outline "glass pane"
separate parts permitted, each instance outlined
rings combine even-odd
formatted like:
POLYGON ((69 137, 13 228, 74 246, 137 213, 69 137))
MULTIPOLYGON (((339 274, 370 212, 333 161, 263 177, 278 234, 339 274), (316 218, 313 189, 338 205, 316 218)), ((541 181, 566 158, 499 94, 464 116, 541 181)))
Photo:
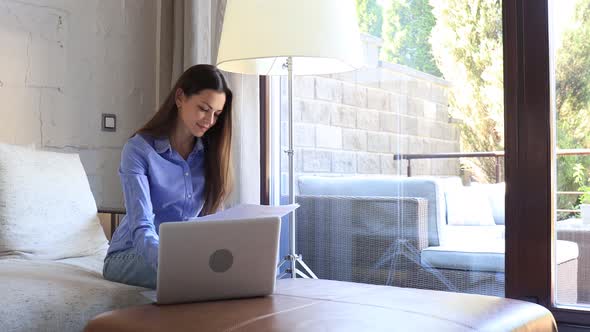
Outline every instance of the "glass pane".
MULTIPOLYGON (((302 206, 296 211, 296 247, 306 264, 321 278, 398 286, 504 296, 504 209, 505 187, 503 180, 503 64, 501 3, 497 1, 449 1, 357 0, 357 6, 365 52, 367 67, 353 72, 319 76, 301 76, 294 78, 294 153, 296 201, 302 206)), ((275 128, 281 128, 273 159, 280 163, 273 178, 278 201, 288 201, 288 126, 288 94, 286 78, 274 78, 272 94, 275 128)), ((282 254, 288 253, 287 224, 283 224, 282 254)))
POLYGON ((556 132, 555 148, 556 172, 556 213, 555 220, 556 238, 555 275, 556 303, 564 305, 580 304, 585 306, 590 304, 590 213, 588 209, 590 201, 590 110, 590 0, 573 0, 551 4, 559 6, 559 10, 550 10, 552 29, 551 35, 553 72, 554 117, 556 132))

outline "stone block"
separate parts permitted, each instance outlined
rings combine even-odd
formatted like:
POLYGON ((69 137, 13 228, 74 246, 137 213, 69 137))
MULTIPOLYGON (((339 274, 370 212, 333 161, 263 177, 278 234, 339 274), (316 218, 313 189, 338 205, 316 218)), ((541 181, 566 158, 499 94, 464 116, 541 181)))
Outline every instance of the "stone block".
POLYGON ((319 125, 315 127, 316 133, 316 147, 321 148, 338 149, 342 149, 342 128, 327 126, 319 125))
POLYGON ((328 151, 314 150, 305 149, 302 151, 303 157, 303 172, 330 172, 331 168, 332 152, 328 151))
POLYGON ((327 75, 329 77, 338 80, 357 84, 370 87, 378 88, 380 80, 380 73, 378 69, 372 68, 363 68, 353 71, 352 71, 327 75))
POLYGON ((402 166, 402 162, 394 159, 392 154, 382 154, 380 155, 381 161, 381 170, 382 174, 395 175, 404 175, 401 170, 405 170, 400 166, 402 166))
POLYGON ((391 149, 394 154, 406 154, 410 153, 409 138, 409 136, 405 135, 394 135, 390 137, 391 143, 390 142, 391 149))
POLYGON ((352 152, 344 152, 338 151, 340 152, 333 152, 332 161, 332 173, 356 173, 357 167, 356 153, 352 152))
POLYGON ((294 81, 294 93, 295 97, 310 99, 315 99, 315 78, 311 76, 295 76, 294 81))
POLYGON ((453 124, 451 126, 452 136, 451 136, 453 141, 459 141, 461 136, 461 130, 460 126, 453 124))
POLYGON ((414 98, 408 98, 407 102, 408 106, 407 110, 407 114, 412 116, 419 117, 424 117, 424 104, 423 100, 418 99, 414 98))
POLYGON ((380 131, 383 131, 393 133, 400 133, 401 123, 401 119, 399 114, 387 112, 380 112, 379 116, 381 117, 379 122, 380 126, 380 131))
POLYGON ((440 122, 448 123, 449 121, 449 117, 448 106, 445 105, 447 104, 436 104, 436 120, 440 122))
POLYGON ((367 133, 366 131, 351 129, 343 129, 342 132, 343 149, 346 150, 363 151, 367 151, 367 133))
POLYGON ((437 106, 438 105, 433 102, 427 100, 423 100, 423 109, 424 117, 427 119, 433 120, 433 121, 437 120, 437 106))
POLYGON ((447 140, 453 140, 453 125, 448 123, 436 122, 436 126, 433 137, 440 139, 447 140))
POLYGON ((433 83, 431 87, 431 92, 430 99, 435 102, 438 103, 443 104, 447 104, 448 102, 448 87, 436 84, 433 83))
POLYGON ((301 111, 301 121, 304 122, 316 124, 321 124, 330 125, 330 117, 333 110, 336 109, 336 105, 331 103, 327 103, 318 101, 303 101, 301 111))
POLYGON ((431 121, 425 119, 421 119, 417 122, 418 128, 418 135, 422 137, 434 137, 438 138, 436 134, 435 133, 435 129, 439 127, 436 126, 437 122, 431 121))
POLYGON ((317 99, 334 102, 335 103, 342 103, 343 91, 342 82, 337 80, 321 77, 316 77, 315 83, 316 93, 315 95, 317 99))
MULTIPOLYGON (((295 147, 294 150, 294 156, 293 160, 294 164, 294 168, 295 172, 302 172, 303 170, 303 150, 300 148, 295 147)), ((280 166, 281 172, 288 172, 288 154, 283 151, 287 148, 281 149, 280 162, 280 166)))
POLYGON ((357 128, 362 129, 375 131, 379 131, 380 127, 379 120, 380 120, 378 111, 366 110, 360 110, 357 114, 357 128))
POLYGON ((401 124, 400 133, 406 135, 418 135, 418 120, 416 117, 406 116, 400 116, 401 120, 401 124))
POLYGON ((395 113, 402 114, 408 114, 408 97, 404 95, 395 94, 391 94, 390 97, 390 110, 395 113))
POLYGON ((382 89, 399 94, 404 95, 408 95, 408 85, 409 77, 406 75, 393 72, 386 69, 381 70, 380 85, 378 86, 382 89))
POLYGON ((373 153, 358 153, 357 156, 357 172, 360 174, 381 174, 381 159, 379 154, 373 153))
POLYGON ((421 137, 413 136, 409 136, 408 139, 408 144, 409 148, 408 150, 408 154, 421 154, 426 153, 426 149, 425 148, 423 139, 421 137))
POLYGON ((366 87, 354 84, 349 84, 343 83, 343 104, 354 106, 361 108, 367 108, 367 89, 366 87))
POLYGON ((339 105, 332 111, 331 120, 331 124, 334 126, 352 128, 356 128, 357 114, 362 110, 347 106, 339 105))
POLYGON ((435 139, 424 137, 420 139, 422 139, 423 153, 430 154, 437 153, 443 151, 437 151, 438 146, 439 148, 439 143, 440 141, 435 139))
POLYGON ((412 176, 430 176, 432 175, 431 168, 431 160, 425 159, 422 159, 418 160, 414 160, 411 162, 411 166, 412 176))
POLYGON ((368 152, 377 152, 386 153, 391 152, 391 134, 376 132, 367 132, 368 144, 368 152))
POLYGON ((378 110, 387 111, 391 110, 390 103, 390 94, 383 90, 379 89, 373 89, 369 88, 367 91, 368 95, 367 99, 368 107, 369 109, 373 109, 378 110))
MULTIPOLYGON (((316 129, 315 125, 305 124, 300 124, 294 123, 294 145, 304 147, 315 147, 316 129)), ((287 135, 282 135, 285 136, 287 135)))

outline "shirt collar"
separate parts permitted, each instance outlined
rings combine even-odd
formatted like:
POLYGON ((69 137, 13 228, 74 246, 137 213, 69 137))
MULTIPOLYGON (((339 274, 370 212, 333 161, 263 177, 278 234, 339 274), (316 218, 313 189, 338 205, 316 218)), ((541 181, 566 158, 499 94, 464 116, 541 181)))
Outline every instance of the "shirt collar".
MULTIPOLYGON (((154 147, 156 151, 160 154, 161 154, 167 151, 171 150, 171 146, 170 141, 168 137, 163 137, 159 138, 155 138, 154 143, 154 147)), ((198 137, 195 145, 193 149, 192 153, 198 152, 204 149, 204 146, 200 137, 198 137)))

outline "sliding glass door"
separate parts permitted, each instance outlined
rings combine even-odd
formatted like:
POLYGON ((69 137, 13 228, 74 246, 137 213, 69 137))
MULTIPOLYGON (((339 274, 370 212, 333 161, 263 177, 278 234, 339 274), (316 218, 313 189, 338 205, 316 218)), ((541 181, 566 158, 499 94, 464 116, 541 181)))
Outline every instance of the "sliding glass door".
MULTIPOLYGON (((319 278, 500 296, 505 296, 505 227, 504 112, 502 5, 500 1, 426 1, 384 0, 380 1, 356 1, 367 67, 350 73, 295 77, 294 141, 295 149, 295 199, 301 206, 297 212, 296 238, 297 250, 319 278)), ((270 83, 270 104, 272 179, 272 201, 285 204, 288 194, 287 151, 288 123, 286 78, 271 78, 270 83)), ((287 253, 287 227, 284 227, 283 255, 287 253)))

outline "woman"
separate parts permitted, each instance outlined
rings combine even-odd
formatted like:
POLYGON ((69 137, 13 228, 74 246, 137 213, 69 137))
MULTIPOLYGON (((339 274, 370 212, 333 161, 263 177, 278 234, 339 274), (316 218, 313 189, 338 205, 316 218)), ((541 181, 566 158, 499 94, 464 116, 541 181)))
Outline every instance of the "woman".
POLYGON ((230 169, 230 150, 232 130, 231 116, 232 94, 221 72, 212 65, 195 65, 183 73, 156 114, 128 140, 123 149, 119 172, 123 189, 127 214, 113 235, 103 269, 105 279, 123 283, 156 289, 157 260, 159 240, 158 233, 159 225, 164 222, 188 220, 197 216, 214 213, 221 205, 231 188, 230 169))

